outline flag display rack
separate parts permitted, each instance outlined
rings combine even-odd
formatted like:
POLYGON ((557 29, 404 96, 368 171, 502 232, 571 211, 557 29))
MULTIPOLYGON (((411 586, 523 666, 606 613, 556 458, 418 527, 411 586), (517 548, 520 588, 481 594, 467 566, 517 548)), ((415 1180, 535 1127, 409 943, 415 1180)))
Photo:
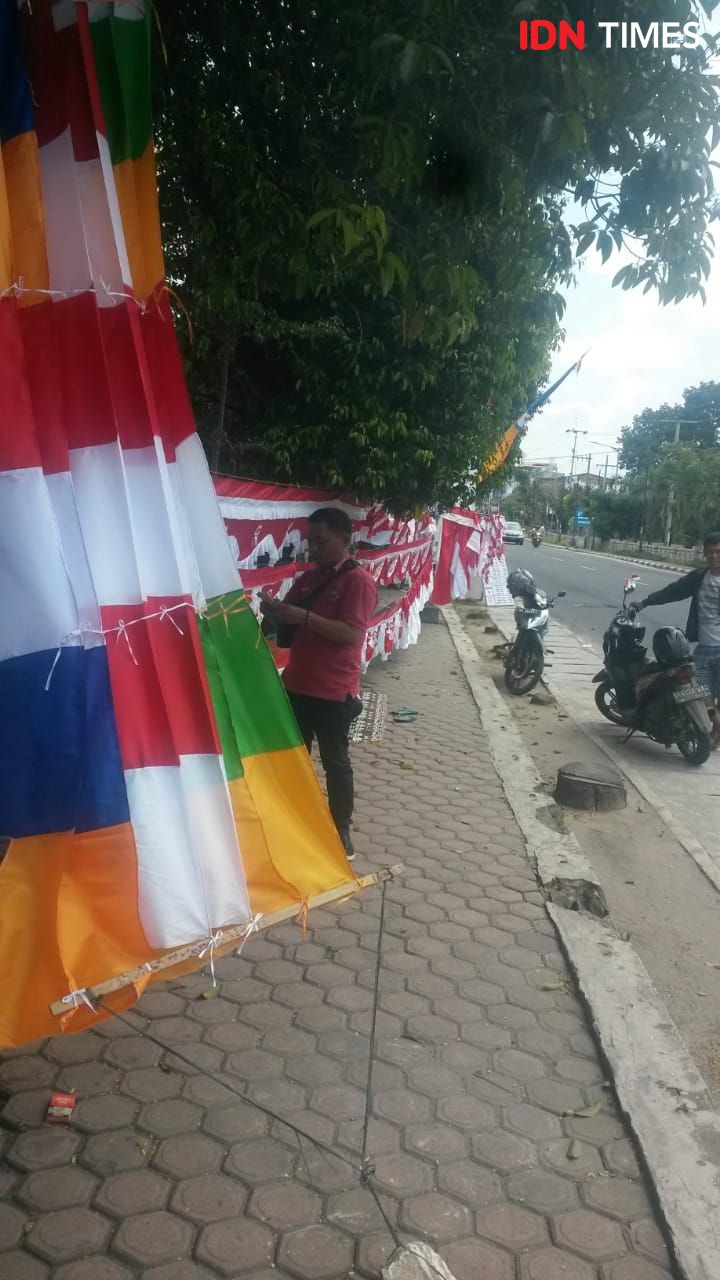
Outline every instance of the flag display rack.
POLYGON ((220 956, 248 938, 251 933, 262 931, 298 917, 305 917, 310 910, 347 899, 357 892, 396 878, 404 871, 404 864, 395 864, 318 894, 304 902, 297 902, 264 916, 214 933, 211 939, 205 938, 171 950, 152 961, 99 982, 91 987, 71 992, 50 1004, 50 1012, 56 1016, 62 1016, 83 1005, 98 1012, 102 1011, 102 999, 106 996, 178 966, 194 959, 199 959, 211 949, 215 956, 220 956))

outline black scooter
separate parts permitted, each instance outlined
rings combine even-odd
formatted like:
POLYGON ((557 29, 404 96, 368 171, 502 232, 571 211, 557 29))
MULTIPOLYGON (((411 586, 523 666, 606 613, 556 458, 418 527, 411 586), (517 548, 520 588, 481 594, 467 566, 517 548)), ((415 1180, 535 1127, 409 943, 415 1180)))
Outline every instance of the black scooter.
POLYGON ((712 726, 706 704, 710 692, 695 679, 695 670, 688 641, 682 632, 672 627, 659 628, 653 638, 654 663, 647 660, 647 649, 642 643, 646 630, 637 621, 637 610, 627 603, 627 597, 637 589, 637 580, 633 578, 625 582, 622 608, 615 615, 603 638, 604 668, 594 676, 596 706, 606 719, 629 730, 626 739, 639 731, 670 749, 675 743, 687 762, 698 767, 708 759, 712 726))

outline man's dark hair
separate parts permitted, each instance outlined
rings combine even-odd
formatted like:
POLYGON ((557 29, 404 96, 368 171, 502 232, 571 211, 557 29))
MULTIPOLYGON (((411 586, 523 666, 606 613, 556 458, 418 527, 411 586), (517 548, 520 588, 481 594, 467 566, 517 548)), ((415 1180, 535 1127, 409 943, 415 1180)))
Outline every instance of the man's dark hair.
POLYGON ((703 546, 703 550, 706 551, 708 547, 720 545, 720 531, 714 531, 716 532, 711 532, 705 535, 703 546))
POLYGON ((315 510, 308 518, 308 524, 324 524, 329 531, 346 536, 348 543, 352 537, 353 530, 351 520, 347 513, 341 509, 328 507, 315 510))

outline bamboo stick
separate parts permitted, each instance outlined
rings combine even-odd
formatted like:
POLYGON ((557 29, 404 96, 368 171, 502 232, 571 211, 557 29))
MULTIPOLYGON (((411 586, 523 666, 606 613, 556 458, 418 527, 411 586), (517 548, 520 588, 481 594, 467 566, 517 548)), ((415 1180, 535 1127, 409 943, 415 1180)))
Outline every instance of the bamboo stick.
MULTIPOLYGON (((80 993, 74 993, 76 1000, 99 1008, 103 997, 124 987, 146 979, 148 975, 162 972, 195 957, 200 958, 202 952, 210 948, 206 938, 172 950, 152 961, 100 982, 80 993)), ((354 893, 395 877, 402 873, 404 864, 396 864, 314 896, 305 902, 295 903, 261 918, 257 925, 258 932, 301 915, 306 911, 348 898, 354 893)), ((215 954, 248 937, 248 922, 215 932, 213 949, 215 954)), ((66 1015, 73 1006, 67 997, 50 1003, 50 1010, 54 1016, 66 1015)))

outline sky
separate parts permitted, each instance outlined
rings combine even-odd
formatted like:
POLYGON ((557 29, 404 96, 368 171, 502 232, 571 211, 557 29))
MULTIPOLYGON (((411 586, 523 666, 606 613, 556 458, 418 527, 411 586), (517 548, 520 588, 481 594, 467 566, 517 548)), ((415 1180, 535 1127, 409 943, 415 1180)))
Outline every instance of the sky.
MULTIPOLYGON (((615 273, 631 259, 617 252, 604 267, 594 248, 586 253, 577 284, 566 293, 566 310, 562 323, 566 335, 553 360, 550 385, 590 347, 579 374, 571 374, 543 411, 531 420, 523 445, 524 461, 555 461, 560 472, 569 472, 573 438, 565 432, 576 427, 589 434, 577 438, 576 471, 587 469, 587 454, 592 454, 592 471, 602 471, 609 453, 611 469, 617 456, 610 446, 616 444, 622 427, 645 408, 681 402, 683 390, 704 381, 720 381, 720 231, 715 223, 715 260, 707 286, 707 305, 698 298, 662 308, 651 293, 643 296, 642 289, 624 291, 611 285, 615 273)), ((720 5, 707 25, 709 31, 720 32, 720 5)), ((720 152, 712 157, 720 162, 720 152)))
MULTIPOLYGON (((611 286, 613 277, 625 260, 619 253, 604 265, 593 249, 575 287, 566 296, 567 306, 563 322, 566 338, 553 359, 551 383, 589 348, 579 373, 571 375, 556 392, 547 407, 530 422, 523 446, 524 461, 555 460, 560 471, 569 471, 573 439, 566 431, 576 427, 589 433, 578 437, 578 455, 593 454, 592 471, 603 465, 608 452, 612 468, 616 456, 612 450, 622 427, 644 408, 681 402, 683 389, 705 381, 720 381, 720 243, 716 243, 716 257, 707 287, 707 305, 698 298, 662 308, 651 294, 642 296, 642 289, 625 291, 611 286)), ((587 455, 582 466, 574 469, 587 470, 587 455)))

